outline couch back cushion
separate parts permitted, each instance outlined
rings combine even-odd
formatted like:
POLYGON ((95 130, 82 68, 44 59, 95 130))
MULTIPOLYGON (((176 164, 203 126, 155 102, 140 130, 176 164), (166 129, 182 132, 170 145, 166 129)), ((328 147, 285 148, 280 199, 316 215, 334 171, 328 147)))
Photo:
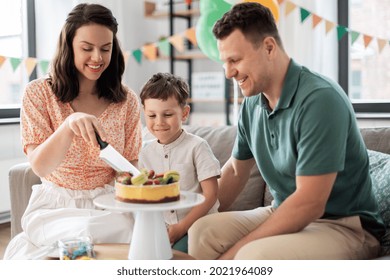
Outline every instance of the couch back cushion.
POLYGON ((390 127, 379 127, 377 128, 361 128, 360 130, 367 148, 367 149, 376 151, 388 154, 390 154, 390 127))
MULTIPOLYGON (((221 168, 230 157, 234 143, 237 131, 237 126, 231 126, 210 127, 198 126, 185 126, 186 131, 196 135, 206 140, 209 144, 215 156, 220 162, 221 168)), ((235 210, 249 210, 263 205, 265 185, 264 181, 261 176, 257 166, 254 166, 251 171, 250 177, 243 190, 228 210, 232 211, 235 210)))

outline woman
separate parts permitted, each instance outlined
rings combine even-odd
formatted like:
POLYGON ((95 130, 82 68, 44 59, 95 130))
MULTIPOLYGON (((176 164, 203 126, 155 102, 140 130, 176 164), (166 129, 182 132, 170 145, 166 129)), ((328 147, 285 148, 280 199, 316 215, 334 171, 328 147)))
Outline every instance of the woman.
POLYGON ((60 239, 88 235, 93 238, 94 243, 113 242, 129 242, 133 223, 131 214, 113 213, 96 209, 92 201, 96 196, 113 191, 112 183, 116 172, 99 158, 99 148, 95 134, 96 131, 103 140, 107 141, 130 161, 136 164, 141 144, 140 110, 136 94, 122 84, 121 80, 124 69, 124 58, 116 37, 117 23, 110 10, 98 4, 79 4, 70 12, 60 35, 57 49, 48 78, 35 80, 27 85, 23 99, 21 114, 22 138, 23 148, 34 171, 42 180, 42 184, 34 186, 30 201, 22 220, 23 232, 11 241, 5 253, 5 259, 21 259, 30 258, 39 247, 48 246, 60 239))

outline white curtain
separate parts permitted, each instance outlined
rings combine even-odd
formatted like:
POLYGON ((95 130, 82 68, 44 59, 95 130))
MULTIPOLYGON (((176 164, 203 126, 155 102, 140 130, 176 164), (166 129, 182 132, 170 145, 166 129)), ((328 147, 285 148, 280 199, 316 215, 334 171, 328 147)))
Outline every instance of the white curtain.
POLYGON ((292 0, 291 2, 297 5, 297 8, 285 17, 285 4, 280 5, 280 14, 279 29, 285 49, 289 55, 299 63, 307 67, 312 70, 327 76, 336 81, 338 78, 338 47, 337 32, 335 28, 325 35, 325 22, 323 19, 313 30, 312 23, 312 16, 309 16, 302 24, 300 18, 300 7, 304 8, 312 13, 316 14, 322 18, 332 22, 337 23, 337 0, 292 0))

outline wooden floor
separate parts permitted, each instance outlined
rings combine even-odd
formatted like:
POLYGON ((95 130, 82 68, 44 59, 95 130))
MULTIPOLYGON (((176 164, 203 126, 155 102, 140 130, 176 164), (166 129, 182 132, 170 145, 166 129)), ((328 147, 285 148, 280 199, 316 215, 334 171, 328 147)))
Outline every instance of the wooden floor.
POLYGON ((9 223, 0 224, 0 260, 3 259, 4 251, 10 240, 10 223, 8 222, 9 223))

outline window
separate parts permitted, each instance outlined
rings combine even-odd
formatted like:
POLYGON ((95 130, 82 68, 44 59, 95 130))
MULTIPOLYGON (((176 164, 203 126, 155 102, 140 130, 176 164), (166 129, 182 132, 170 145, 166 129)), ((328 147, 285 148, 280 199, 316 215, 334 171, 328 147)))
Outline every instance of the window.
POLYGON ((28 42, 30 38, 34 38, 34 22, 27 22, 29 13, 33 15, 34 0, 15 0, 0 4, 3 12, 0 18, 0 119, 5 118, 14 118, 19 116, 19 111, 22 93, 25 85, 29 80, 30 77, 35 78, 34 74, 27 73, 24 61, 26 57, 34 55, 28 47, 28 42))
POLYGON ((345 36, 340 42, 339 57, 339 73, 340 83, 344 88, 348 94, 352 102, 357 113, 390 113, 390 62, 390 17, 390 0, 348 0, 350 1, 339 0, 339 25, 348 26, 349 32, 349 36, 345 36), (368 40, 371 36, 371 41, 364 41, 364 35, 368 40))

